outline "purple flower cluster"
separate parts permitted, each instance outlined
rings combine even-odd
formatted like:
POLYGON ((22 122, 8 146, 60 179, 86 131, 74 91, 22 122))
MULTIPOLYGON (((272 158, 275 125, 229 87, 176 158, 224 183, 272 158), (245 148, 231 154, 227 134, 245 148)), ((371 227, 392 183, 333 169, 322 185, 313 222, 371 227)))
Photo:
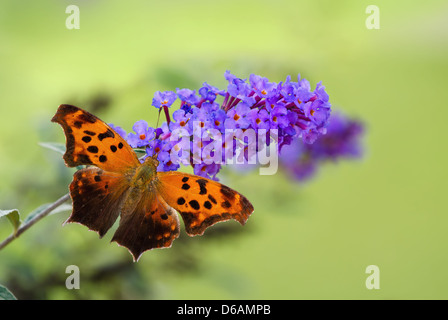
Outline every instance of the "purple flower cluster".
POLYGON ((350 119, 339 112, 334 112, 327 127, 327 133, 318 139, 312 144, 305 144, 298 140, 294 140, 290 145, 284 147, 280 158, 280 165, 290 176, 297 180, 302 181, 309 179, 315 174, 317 169, 323 162, 330 161, 336 161, 342 158, 359 158, 362 154, 362 149, 361 138, 364 130, 362 123, 356 120, 350 119))
POLYGON ((250 129, 256 132, 267 130, 267 137, 264 141, 266 146, 270 144, 269 131, 276 128, 278 134, 278 146, 281 153, 283 148, 295 141, 303 141, 306 145, 314 143, 318 137, 325 134, 331 111, 328 95, 320 81, 313 91, 308 81, 298 76, 297 81, 292 81, 289 75, 284 82, 275 83, 264 77, 251 74, 248 80, 239 78, 227 71, 224 76, 228 83, 226 91, 205 83, 197 91, 185 88, 174 91, 156 92, 151 105, 165 113, 166 121, 158 128, 151 128, 143 119, 134 124, 132 133, 126 135, 119 127, 120 133, 133 148, 145 148, 147 157, 157 154, 160 171, 176 170, 181 166, 170 157, 173 151, 178 152, 189 150, 189 157, 179 161, 185 165, 192 165, 195 174, 217 180, 216 175, 219 171, 223 162, 231 155, 218 152, 224 147, 231 146, 233 153, 238 153, 237 148, 248 161, 250 150, 260 151, 259 135, 254 139, 243 135, 250 129), (229 139, 214 139, 218 136, 223 138, 227 130, 233 129, 238 133, 229 139), (178 98, 180 102, 179 108, 170 114, 170 109, 178 98))

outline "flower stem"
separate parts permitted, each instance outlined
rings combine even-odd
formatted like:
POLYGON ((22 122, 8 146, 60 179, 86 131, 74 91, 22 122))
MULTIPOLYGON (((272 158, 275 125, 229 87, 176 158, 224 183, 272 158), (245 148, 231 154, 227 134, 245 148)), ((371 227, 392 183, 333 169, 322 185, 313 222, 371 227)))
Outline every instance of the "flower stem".
POLYGON ((225 96, 224 100, 221 107, 223 110, 226 110, 228 100, 230 96, 228 92, 227 92, 225 96))
POLYGON ((167 106, 163 106, 164 111, 167 121, 168 124, 171 122, 169 112, 169 110, 167 106))

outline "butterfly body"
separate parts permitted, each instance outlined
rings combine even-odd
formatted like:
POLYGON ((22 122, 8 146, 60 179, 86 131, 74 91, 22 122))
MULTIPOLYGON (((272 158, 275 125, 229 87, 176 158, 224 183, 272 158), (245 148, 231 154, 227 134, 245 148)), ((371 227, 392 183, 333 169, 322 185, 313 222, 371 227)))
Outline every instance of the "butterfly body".
POLYGON ((152 158, 148 157, 139 167, 137 167, 131 180, 130 183, 131 186, 142 190, 148 188, 154 188, 154 182, 157 172, 157 164, 156 166, 157 161, 152 158))
POLYGON ((66 136, 66 151, 64 158, 67 166, 92 165, 75 172, 70 188, 70 193, 73 203, 73 211, 67 222, 76 222, 82 224, 95 231, 102 237, 120 216, 120 223, 112 239, 129 250, 136 261, 144 251, 156 248, 170 247, 172 243, 179 235, 180 231, 177 210, 183 218, 187 234, 191 236, 204 234, 205 229, 217 222, 234 219, 244 225, 253 210, 252 204, 242 195, 232 189, 217 182, 197 176, 179 172, 157 172, 157 160, 149 156, 141 164, 135 153, 125 140, 104 122, 86 111, 71 105, 60 105, 52 121, 61 124, 66 136))

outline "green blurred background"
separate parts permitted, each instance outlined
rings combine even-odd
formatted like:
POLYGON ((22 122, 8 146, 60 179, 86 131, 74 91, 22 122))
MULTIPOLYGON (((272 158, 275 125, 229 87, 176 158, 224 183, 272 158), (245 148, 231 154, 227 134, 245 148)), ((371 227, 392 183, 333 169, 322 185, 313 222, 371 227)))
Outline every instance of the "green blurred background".
MULTIPOLYGON (((240 175, 228 170, 222 173, 221 180, 247 196, 255 206, 255 211, 244 228, 234 221, 216 225, 200 237, 190 238, 183 232, 170 249, 146 252, 136 264, 126 250, 110 243, 111 231, 100 241, 97 234, 80 225, 61 226, 69 212, 48 216, 0 252, 0 282, 23 299, 448 299, 448 238, 446 133, 448 52, 448 4, 444 1, 322 1, 125 1, 25 1, 1 0, 0 5, 0 209, 18 208, 24 217, 39 205, 53 201, 66 193, 74 169, 64 167, 61 155, 39 146, 40 141, 64 141, 62 130, 50 120, 59 104, 68 103, 86 108, 105 120, 130 130, 135 121, 144 119, 155 126, 156 110, 150 105, 155 90, 197 89, 204 81, 225 88, 225 69, 243 78, 254 72, 276 82, 299 73, 314 85, 323 80, 334 108, 363 120, 366 126, 364 159, 324 165, 314 179, 306 183, 293 182, 280 172, 276 176, 240 175), (81 273, 81 290, 67 290, 65 267, 77 264, 81 273), (67 30, 65 9, 70 3, 80 7, 80 30, 67 30), (366 6, 376 4, 380 10, 380 30, 370 30, 365 27, 366 6), (365 285, 367 265, 377 265, 380 269, 380 290, 368 290, 365 285)), ((0 241, 10 235, 11 227, 5 218, 0 223, 0 241)))

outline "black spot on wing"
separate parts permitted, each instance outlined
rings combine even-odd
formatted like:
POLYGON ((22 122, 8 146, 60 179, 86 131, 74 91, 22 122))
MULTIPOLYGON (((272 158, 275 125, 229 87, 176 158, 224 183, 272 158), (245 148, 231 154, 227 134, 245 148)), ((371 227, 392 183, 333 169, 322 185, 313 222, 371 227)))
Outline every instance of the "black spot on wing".
POLYGON ((220 190, 224 197, 230 200, 233 200, 235 197, 235 191, 226 186, 222 186, 220 190))
POLYGON ((83 123, 80 121, 75 121, 74 124, 75 127, 79 129, 81 128, 83 123))
POLYGON ((177 203, 178 205, 182 205, 185 204, 186 200, 182 197, 181 197, 177 199, 177 203))
POLYGON ((185 190, 186 190, 190 189, 190 185, 189 185, 185 183, 182 185, 182 189, 185 190))
POLYGON ((195 181, 199 184, 200 190, 199 194, 207 194, 206 183, 207 185, 207 180, 203 179, 199 179, 195 181))
POLYGON ((211 209, 212 208, 212 204, 208 201, 205 201, 204 203, 204 207, 207 209, 211 209))
POLYGON ((227 209, 231 207, 231 203, 230 202, 226 200, 227 201, 225 201, 221 203, 221 207, 222 207, 227 209))
POLYGON ((86 143, 88 143, 93 139, 89 136, 85 136, 81 139, 86 143))
POLYGON ((79 119, 84 122, 95 123, 97 119, 96 117, 89 113, 86 112, 79 115, 78 118, 79 119))
POLYGON ((208 198, 213 204, 217 204, 217 202, 215 198, 210 194, 209 193, 208 198))
POLYGON ((88 151, 92 153, 98 153, 99 149, 98 151, 98 147, 94 146, 90 146, 87 148, 87 152, 88 151))
POLYGON ((88 130, 84 130, 83 132, 88 135, 93 136, 97 135, 95 134, 97 133, 88 130))
POLYGON ((197 210, 201 209, 200 208, 200 206, 198 202, 199 201, 194 200, 190 200, 192 201, 189 201, 190 206, 194 209, 197 210))
POLYGON ((101 133, 98 135, 98 139, 101 141, 106 138, 111 137, 109 138, 114 138, 115 136, 113 132, 109 129, 107 129, 107 131, 103 133, 101 133))
POLYGON ((106 162, 107 161, 107 157, 105 155, 101 155, 99 158, 99 161, 102 162, 106 162))
POLYGON ((78 163, 87 164, 92 164, 92 163, 88 155, 84 154, 79 154, 78 157, 78 163))

